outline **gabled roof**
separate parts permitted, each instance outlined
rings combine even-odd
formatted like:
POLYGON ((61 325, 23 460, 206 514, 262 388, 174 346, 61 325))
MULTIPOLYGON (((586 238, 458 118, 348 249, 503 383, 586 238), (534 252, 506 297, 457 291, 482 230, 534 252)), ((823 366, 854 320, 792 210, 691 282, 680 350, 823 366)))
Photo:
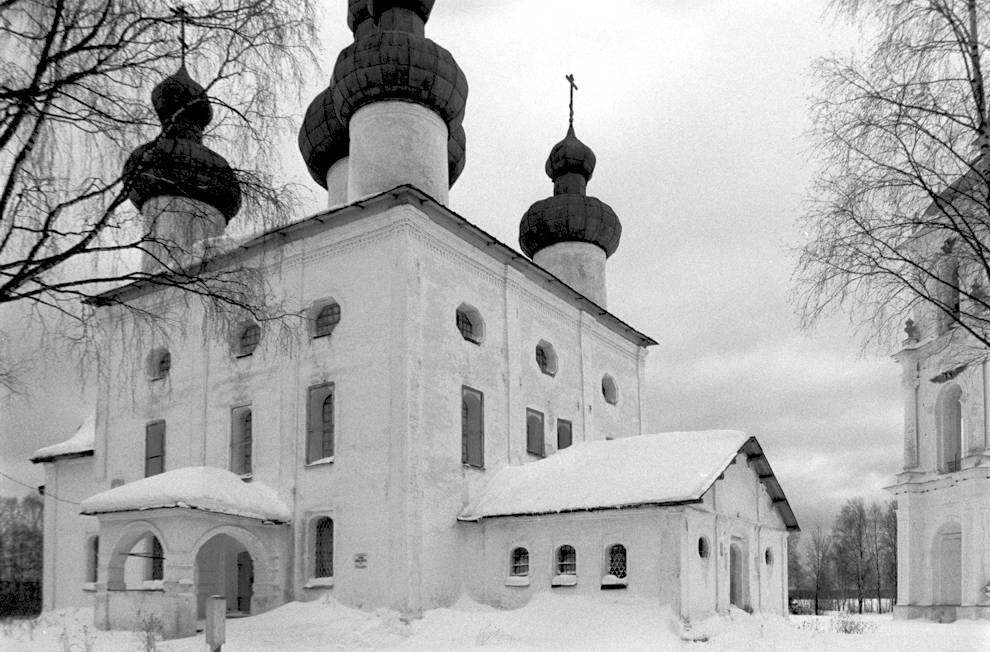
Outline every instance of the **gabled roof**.
MULTIPOLYGON (((369 210, 380 212, 399 205, 414 205, 436 223, 476 248, 480 252, 520 272, 529 279, 595 319, 605 327, 643 348, 658 344, 654 339, 638 331, 511 247, 505 244, 417 188, 410 185, 401 185, 394 188, 268 231, 249 240, 233 251, 222 253, 208 262, 209 269, 219 267, 248 252, 271 246, 281 246, 289 242, 311 236, 314 232, 351 223, 366 216, 369 210)), ((96 305, 110 305, 116 302, 125 302, 152 291, 173 285, 166 274, 138 281, 108 291, 87 301, 96 305)))
POLYGON ((91 413, 78 428, 71 438, 62 442, 41 448, 34 452, 30 458, 31 462, 36 463, 51 462, 61 458, 93 456, 95 441, 95 414, 91 413))
POLYGON ((184 508, 245 517, 277 523, 288 523, 292 513, 271 488, 260 482, 244 482, 241 477, 227 470, 213 467, 184 467, 139 480, 94 495, 81 503, 81 513, 90 515, 167 508, 184 508))
POLYGON ((674 505, 700 502, 702 497, 740 453, 744 453, 773 501, 788 529, 799 529, 791 509, 756 439, 740 431, 714 430, 704 431, 672 432, 576 444, 545 459, 520 466, 505 467, 495 475, 479 498, 466 508, 458 518, 463 521, 478 521, 484 518, 600 510, 655 505, 674 505))

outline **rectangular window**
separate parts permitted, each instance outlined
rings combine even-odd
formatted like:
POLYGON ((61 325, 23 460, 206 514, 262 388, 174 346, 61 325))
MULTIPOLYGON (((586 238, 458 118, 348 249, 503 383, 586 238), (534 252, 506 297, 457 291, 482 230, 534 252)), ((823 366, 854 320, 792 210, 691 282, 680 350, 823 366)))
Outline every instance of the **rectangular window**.
POLYGON ((334 383, 327 383, 309 388, 308 403, 306 462, 310 463, 324 460, 329 461, 334 457, 335 441, 334 412, 334 383))
POLYGON ((165 421, 161 420, 147 424, 146 429, 145 456, 145 478, 162 473, 164 469, 165 441, 165 421))
POLYGON ((252 473, 253 433, 253 414, 250 406, 243 406, 231 409, 231 434, 230 467, 232 472, 243 475, 252 473))
POLYGON ((484 417, 483 394, 479 391, 462 385, 462 464, 480 468, 484 468, 484 417))
POLYGON ((545 455, 544 419, 543 413, 528 408, 526 413, 527 435, 527 453, 542 457, 545 455))
POLYGON ((557 449, 562 450, 572 445, 572 422, 558 418, 557 423, 557 449))

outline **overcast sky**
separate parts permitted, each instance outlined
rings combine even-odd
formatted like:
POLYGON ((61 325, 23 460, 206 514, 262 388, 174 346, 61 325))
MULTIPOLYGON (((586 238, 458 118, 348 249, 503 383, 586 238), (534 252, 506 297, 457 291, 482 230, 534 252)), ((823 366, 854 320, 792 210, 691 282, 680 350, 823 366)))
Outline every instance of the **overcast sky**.
MULTIPOLYGON (((548 151, 566 132, 568 87, 563 75, 573 72, 577 82, 575 128, 578 136, 596 152, 598 164, 587 191, 613 206, 623 225, 622 242, 608 263, 608 309, 660 342, 648 355, 646 405, 648 431, 721 428, 743 429, 759 438, 804 530, 829 521, 843 501, 855 495, 880 500, 901 463, 901 405, 898 370, 886 351, 861 351, 845 317, 838 317, 814 332, 802 332, 790 302, 793 249, 802 243, 798 225, 815 156, 802 136, 808 127, 808 96, 815 90, 809 67, 814 57, 853 47, 856 31, 823 21, 820 0, 613 0, 438 0, 426 34, 453 53, 470 84, 465 128, 468 140, 466 170, 451 192, 450 208, 506 243, 517 248, 518 220, 532 202, 550 195, 553 186, 542 170, 548 151)), ((0 407, 0 471, 33 485, 43 483, 43 470, 24 461, 35 448, 67 438, 90 408, 63 360, 57 360, 54 377, 37 361, 34 373, 25 373, 27 395, 0 407)), ((303 91, 294 130, 307 103, 327 83, 337 52, 352 39, 345 26, 346 0, 332 0, 324 13, 324 75, 303 91)), ((287 135, 285 175, 308 188, 305 215, 320 210, 326 198, 309 178, 295 148, 295 133, 287 135)), ((0 329, 17 330, 12 314, 0 315, 0 329)), ((20 487, 0 477, 0 491, 13 492, 20 487)), ((223 142, 209 144, 224 153, 223 142)))

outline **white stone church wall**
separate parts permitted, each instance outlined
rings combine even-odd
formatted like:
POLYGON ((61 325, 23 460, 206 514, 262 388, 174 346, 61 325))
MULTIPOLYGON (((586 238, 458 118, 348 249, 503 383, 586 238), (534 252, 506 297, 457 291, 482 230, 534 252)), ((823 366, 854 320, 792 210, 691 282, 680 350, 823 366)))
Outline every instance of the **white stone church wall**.
POLYGON ((78 502, 97 491, 92 475, 93 457, 80 457, 57 460, 45 465, 46 476, 44 506, 43 577, 42 593, 44 610, 72 607, 88 607, 92 605, 92 587, 86 576, 89 565, 87 544, 90 538, 98 534, 98 523, 96 517, 79 515, 78 502))

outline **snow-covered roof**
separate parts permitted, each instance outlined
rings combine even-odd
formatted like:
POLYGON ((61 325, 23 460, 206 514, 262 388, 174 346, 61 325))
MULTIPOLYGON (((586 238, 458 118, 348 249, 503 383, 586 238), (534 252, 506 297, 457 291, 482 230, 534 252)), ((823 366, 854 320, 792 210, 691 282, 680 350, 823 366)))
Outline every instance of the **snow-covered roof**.
POLYGON ((30 458, 31 463, 51 462, 58 458, 69 457, 79 457, 93 454, 95 439, 95 414, 91 413, 78 428, 71 438, 62 442, 41 448, 34 452, 30 458))
POLYGON ((756 439, 742 432, 730 430, 672 432, 575 444, 545 459, 519 466, 506 467, 495 475, 479 498, 461 513, 459 520, 476 521, 486 517, 546 514, 650 505, 665 505, 697 502, 732 462, 737 454, 744 452, 757 464, 755 468, 789 529, 797 529, 796 521, 756 439))
POLYGON ((134 511, 164 508, 185 508, 252 518, 279 523, 289 522, 291 515, 289 508, 278 497, 275 491, 261 482, 244 482, 241 477, 227 470, 213 467, 184 467, 132 482, 97 494, 83 501, 81 505, 81 513, 88 514, 134 511))

